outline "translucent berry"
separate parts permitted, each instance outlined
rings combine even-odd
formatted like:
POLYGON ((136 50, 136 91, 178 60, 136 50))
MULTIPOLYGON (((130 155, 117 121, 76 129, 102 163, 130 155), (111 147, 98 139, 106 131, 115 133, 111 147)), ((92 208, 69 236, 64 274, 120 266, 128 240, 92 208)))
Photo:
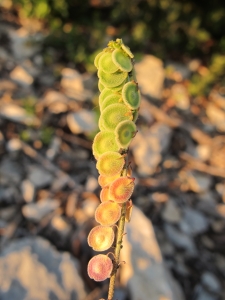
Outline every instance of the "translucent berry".
POLYGON ((93 154, 97 160, 103 153, 104 153, 108 151, 113 151, 118 152, 120 148, 117 143, 115 138, 115 134, 113 132, 105 131, 100 131, 95 137, 93 141, 92 150, 93 150, 93 154))
POLYGON ((134 122, 129 120, 126 120, 121 122, 116 126, 115 131, 115 133, 116 141, 119 147, 124 148, 128 148, 129 145, 136 131, 136 126, 134 122))
POLYGON ((99 225, 99 226, 94 227, 90 232, 88 236, 88 242, 89 246, 93 248, 93 250, 98 251, 104 251, 108 249, 112 246, 115 236, 114 232, 112 228, 112 227, 107 226, 103 226, 99 225))
POLYGON ((115 65, 112 60, 112 53, 110 52, 105 52, 100 58, 98 62, 99 69, 103 70, 106 73, 114 73, 118 70, 118 66, 115 65))
POLYGON ((123 168, 125 162, 124 158, 120 153, 111 151, 110 151, 103 153, 99 158, 97 162, 96 167, 101 175, 106 176, 113 176, 121 172, 123 168))
POLYGON ((132 120, 133 118, 133 116, 131 110, 125 105, 121 103, 117 103, 119 104, 113 104, 104 109, 99 119, 99 122, 102 122, 103 127, 109 131, 114 131, 117 125, 121 122, 125 120, 132 120))
POLYGON ((133 192, 134 188, 134 178, 126 177, 121 177, 117 179, 110 185, 109 190, 109 195, 111 199, 112 200, 118 203, 123 203, 127 201, 131 196, 133 192))
POLYGON ((96 281, 103 281, 108 278, 109 278, 113 269, 113 264, 111 260, 107 255, 100 254, 95 256, 89 261, 87 270, 90 278, 95 280, 96 281))
POLYGON ((130 57, 125 54, 124 51, 120 50, 121 49, 117 49, 113 51, 112 55, 112 59, 114 63, 118 68, 124 72, 129 72, 131 71, 133 67, 130 57))
POLYGON ((122 95, 124 102, 129 108, 133 110, 137 109, 140 105, 140 93, 135 82, 129 82, 125 84, 122 90, 122 95))
POLYGON ((104 86, 108 88, 115 87, 119 86, 127 77, 127 73, 125 72, 116 72, 112 74, 108 73, 106 73, 102 70, 99 70, 98 73, 99 78, 101 82, 104 86))
POLYGON ((95 212, 95 220, 99 223, 104 226, 111 226, 115 224, 119 219, 121 215, 121 208, 119 204, 115 202, 111 201, 105 201, 107 202, 102 202, 97 208, 95 212))

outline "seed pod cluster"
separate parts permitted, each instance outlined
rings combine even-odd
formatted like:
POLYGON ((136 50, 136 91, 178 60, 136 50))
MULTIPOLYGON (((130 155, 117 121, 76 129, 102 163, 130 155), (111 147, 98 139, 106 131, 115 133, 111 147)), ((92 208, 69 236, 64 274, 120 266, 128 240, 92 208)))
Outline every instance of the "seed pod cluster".
MULTIPOLYGON (((99 80, 98 85, 100 91, 99 100, 100 115, 99 122, 99 133, 95 136, 92 149, 93 154, 97 161, 96 167, 100 173, 98 181, 102 189, 100 195, 101 202, 97 208, 95 214, 95 220, 100 224, 91 230, 88 237, 88 244, 96 251, 103 251, 107 250, 112 246, 115 236, 114 230, 117 223, 121 216, 121 209, 122 205, 126 204, 126 221, 129 221, 132 208, 132 202, 130 198, 133 192, 134 184, 130 168, 125 159, 130 144, 137 131, 135 123, 137 119, 140 102, 140 94, 137 83, 135 80, 133 66, 133 55, 129 48, 123 44, 122 38, 115 41, 110 41, 107 47, 95 57, 94 63, 98 71, 98 76, 99 80)), ((88 268, 88 276, 96 281, 100 281, 104 280, 110 276, 113 268, 112 260, 106 255, 101 254, 95 256, 89 261, 88 268)))

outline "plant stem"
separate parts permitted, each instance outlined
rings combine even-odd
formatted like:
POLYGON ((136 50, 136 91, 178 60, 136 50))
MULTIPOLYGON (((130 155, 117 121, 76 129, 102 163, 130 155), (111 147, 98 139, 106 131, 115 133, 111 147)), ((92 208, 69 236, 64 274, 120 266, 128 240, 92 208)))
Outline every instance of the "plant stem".
POLYGON ((121 217, 118 224, 118 230, 116 242, 115 255, 115 259, 114 266, 110 279, 108 296, 108 300, 113 300, 114 291, 115 285, 116 275, 118 267, 120 255, 120 251, 122 247, 122 242, 125 224, 126 207, 126 203, 124 203, 122 207, 121 213, 121 217))

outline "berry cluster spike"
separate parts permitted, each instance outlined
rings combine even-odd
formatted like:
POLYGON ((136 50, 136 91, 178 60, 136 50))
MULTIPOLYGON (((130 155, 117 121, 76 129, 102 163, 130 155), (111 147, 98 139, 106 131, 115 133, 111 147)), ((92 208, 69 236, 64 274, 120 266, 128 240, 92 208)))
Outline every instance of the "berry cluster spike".
POLYGON ((119 263, 119 256, 124 228, 124 221, 129 221, 132 209, 132 202, 130 198, 134 189, 134 180, 128 160, 128 154, 129 146, 137 131, 135 123, 137 119, 140 102, 140 94, 134 74, 133 66, 134 64, 133 55, 129 48, 123 44, 122 38, 115 41, 110 41, 107 47, 95 57, 94 64, 98 70, 97 74, 99 79, 98 86, 100 91, 99 100, 100 115, 99 122, 99 133, 95 136, 92 147, 94 156, 97 161, 96 167, 99 172, 98 182, 102 189, 100 193, 100 198, 101 202, 97 208, 95 214, 95 221, 100 224, 92 229, 88 237, 88 244, 96 251, 105 251, 115 245, 115 252, 113 261, 106 255, 102 254, 96 255, 89 261, 88 268, 88 273, 90 277, 96 281, 102 281, 110 277, 111 286, 108 299, 112 299, 115 281, 115 276, 119 263), (116 227, 117 229, 117 234, 114 233, 116 227))

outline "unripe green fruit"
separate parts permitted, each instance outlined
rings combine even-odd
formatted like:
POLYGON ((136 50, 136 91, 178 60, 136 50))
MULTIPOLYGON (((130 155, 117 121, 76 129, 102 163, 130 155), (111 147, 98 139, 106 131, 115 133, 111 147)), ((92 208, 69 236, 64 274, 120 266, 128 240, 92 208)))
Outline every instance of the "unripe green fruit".
POLYGON ((101 55, 105 53, 103 51, 99 53, 98 53, 95 58, 94 60, 94 64, 97 69, 99 68, 99 65, 98 65, 100 57, 103 56, 101 55))
POLYGON ((112 104, 116 104, 123 101, 122 98, 123 97, 119 94, 112 94, 111 92, 111 95, 107 96, 106 99, 105 99, 100 107, 101 112, 102 111, 107 107, 112 104))
POLYGON ((101 131, 95 136, 92 147, 93 153, 93 154, 97 160, 103 153, 104 153, 108 151, 119 151, 119 147, 117 143, 115 138, 115 134, 113 132, 105 131, 101 131))
POLYGON ((99 96, 99 106, 101 106, 101 105, 106 98, 107 97, 112 94, 112 90, 107 88, 106 88, 102 90, 99 96))
POLYGON ((101 175, 106 176, 111 176, 116 175, 116 174, 121 172, 125 163, 124 157, 120 154, 120 153, 116 152, 109 151, 104 153, 98 159, 96 167, 101 175))
POLYGON ((101 82, 99 79, 98 84, 98 88, 100 92, 104 90, 105 88, 105 87, 101 82))
POLYGON ((138 89, 137 84, 134 82, 129 82, 125 84, 122 90, 122 95, 124 102, 129 108, 133 110, 137 109, 140 105, 140 93, 138 89))
POLYGON ((116 72, 112 74, 108 73, 106 73, 102 70, 99 69, 98 74, 100 80, 103 85, 108 88, 116 87, 120 85, 127 77, 127 73, 125 72, 116 72))
POLYGON ((136 132, 136 126, 134 122, 129 120, 125 120, 125 121, 120 122, 115 129, 115 133, 116 141, 119 147, 127 149, 129 145, 136 132))
POLYGON ((99 69, 103 70, 106 73, 114 73, 119 70, 118 66, 116 66, 112 60, 112 53, 110 52, 104 52, 106 53, 102 54, 98 62, 99 69))
POLYGON ((121 122, 125 120, 132 120, 133 118, 132 112, 131 111, 126 105, 120 103, 116 104, 113 104, 109 106, 103 110, 101 115, 99 119, 99 127, 101 122, 103 127, 104 128, 109 131, 114 131, 117 125, 121 122))
POLYGON ((117 49, 113 51, 112 56, 112 60, 117 67, 122 71, 125 72, 129 72, 131 71, 133 67, 130 57, 129 57, 124 53, 125 52, 119 49, 117 49))

